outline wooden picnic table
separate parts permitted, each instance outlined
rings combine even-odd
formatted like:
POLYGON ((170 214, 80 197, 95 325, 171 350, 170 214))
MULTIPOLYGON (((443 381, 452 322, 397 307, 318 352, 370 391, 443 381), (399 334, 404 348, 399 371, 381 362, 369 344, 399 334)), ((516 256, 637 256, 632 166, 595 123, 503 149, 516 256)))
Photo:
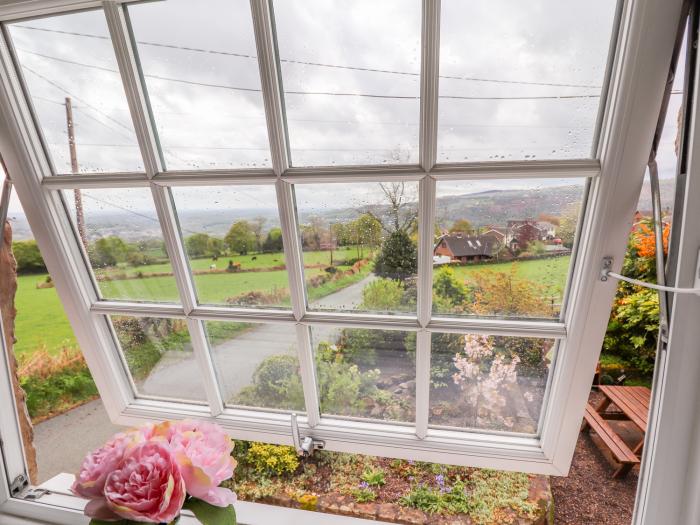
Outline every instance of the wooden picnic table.
POLYGON ((640 386, 612 386, 600 385, 599 390, 604 396, 603 400, 597 407, 587 404, 582 430, 593 429, 613 455, 620 466, 614 473, 612 477, 624 477, 634 465, 640 463, 640 456, 643 448, 648 419, 649 406, 651 393, 648 388, 640 386), (631 448, 626 444, 608 422, 610 420, 630 420, 642 433, 642 438, 631 448), (614 411, 607 410, 612 405, 618 409, 614 411))

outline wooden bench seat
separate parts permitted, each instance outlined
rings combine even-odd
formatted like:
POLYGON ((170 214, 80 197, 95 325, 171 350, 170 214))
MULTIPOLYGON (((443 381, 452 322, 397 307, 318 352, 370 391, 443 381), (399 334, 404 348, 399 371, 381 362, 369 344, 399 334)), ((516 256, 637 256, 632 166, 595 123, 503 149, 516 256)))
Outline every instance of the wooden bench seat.
POLYGON ((596 433, 609 449, 620 466, 613 475, 613 477, 624 477, 634 465, 640 462, 637 456, 620 437, 613 429, 607 421, 589 404, 587 404, 584 416, 585 421, 584 426, 584 430, 589 427, 595 431, 596 433))

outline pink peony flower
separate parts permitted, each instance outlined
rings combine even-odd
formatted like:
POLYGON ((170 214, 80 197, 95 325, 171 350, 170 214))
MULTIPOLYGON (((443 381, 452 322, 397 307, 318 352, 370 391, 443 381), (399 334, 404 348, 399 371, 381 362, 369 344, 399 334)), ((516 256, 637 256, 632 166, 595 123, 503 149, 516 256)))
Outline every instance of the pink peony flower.
POLYGON ((132 520, 159 523, 169 523, 177 517, 183 505, 186 495, 185 484, 179 468, 166 443, 158 441, 149 441, 138 445, 127 452, 120 467, 107 476, 104 490, 107 506, 120 517, 132 520))
POLYGON ((169 437, 171 450, 183 476, 188 493, 192 496, 219 507, 226 507, 236 502, 236 494, 230 490, 219 486, 221 482, 232 477, 236 462, 231 456, 233 448, 233 441, 219 426, 211 423, 187 420, 161 428, 169 437))
POLYGON ((119 466, 127 449, 143 441, 144 437, 137 431, 128 431, 115 435, 102 447, 88 454, 83 460, 80 471, 71 489, 75 494, 89 499, 98 498, 103 495, 105 482, 108 475, 119 466))

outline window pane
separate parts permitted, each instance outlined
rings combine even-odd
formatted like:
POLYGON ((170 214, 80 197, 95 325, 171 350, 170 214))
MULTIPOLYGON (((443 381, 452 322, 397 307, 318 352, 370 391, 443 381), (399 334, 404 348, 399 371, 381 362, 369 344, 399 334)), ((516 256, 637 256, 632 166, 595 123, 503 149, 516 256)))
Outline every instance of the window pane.
POLYGON ((103 298, 118 300, 179 302, 179 296, 171 265, 165 249, 162 233, 150 191, 146 188, 64 190, 63 195, 79 237, 85 248, 103 298))
POLYGON ((229 405, 305 412, 305 408, 297 350, 296 328, 292 325, 221 322, 204 322, 218 379, 223 391, 224 402, 229 405))
POLYGON ((185 320, 145 317, 112 316, 111 321, 128 367, 129 372, 136 386, 138 395, 187 400, 197 402, 206 402, 205 390, 195 358, 187 326, 185 320))
POLYGON ((181 229, 198 293, 199 303, 221 305, 280 307, 290 307, 288 281, 274 185, 239 186, 195 187, 172 188, 181 229))
POLYGON ((592 153, 593 139, 604 79, 617 2, 606 0, 583 2, 548 0, 521 2, 516 0, 476 1, 444 0, 441 5, 441 16, 438 160, 442 162, 568 158, 589 158, 592 153))
POLYGON ((434 249, 433 310, 441 314, 539 318, 557 318, 561 312, 571 260, 571 255, 585 184, 584 180, 529 179, 521 180, 438 182, 437 187, 436 226, 434 249))
POLYGON ((313 327, 312 332, 321 414, 356 417, 403 422, 413 422, 415 418, 415 333, 399 331, 320 327, 313 327))
POLYGON ((23 21, 7 25, 12 39, 37 117, 55 167, 59 174, 128 171, 143 171, 143 165, 104 15, 101 10, 23 21), (74 170, 71 164, 68 133, 67 104, 71 106, 77 165, 74 170))
POLYGON ((554 340, 544 339, 445 333, 432 333, 430 404, 429 424, 435 425, 484 430, 506 431, 532 434, 536 433, 547 385, 548 374, 555 355, 556 347, 554 340))
POLYGON ((418 158, 421 2, 356 0, 351 5, 319 0, 285 0, 275 2, 276 25, 292 161, 295 166, 417 163, 418 158))
POLYGON ((129 14, 166 164, 169 170, 262 167, 271 165, 269 147, 249 2, 243 0, 201 0, 194 4, 188 0, 170 0, 163 2, 148 2, 130 6, 129 14))
POLYGON ((408 183, 392 183, 295 185, 296 204, 300 227, 309 309, 315 310, 380 312, 384 313, 416 312, 417 233, 418 185, 408 183))

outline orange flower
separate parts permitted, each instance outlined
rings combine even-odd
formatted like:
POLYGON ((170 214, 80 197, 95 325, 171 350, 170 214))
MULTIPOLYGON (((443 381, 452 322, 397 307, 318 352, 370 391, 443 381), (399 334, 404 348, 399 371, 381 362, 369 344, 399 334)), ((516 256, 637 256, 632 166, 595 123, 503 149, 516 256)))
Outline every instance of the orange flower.
MULTIPOLYGON (((655 234, 652 228, 646 224, 640 224, 637 230, 633 235, 633 245, 637 252, 638 256, 645 258, 654 258, 656 254, 655 234)), ((664 254, 668 254, 668 243, 670 232, 670 224, 664 224, 663 235, 663 240, 664 254)))

